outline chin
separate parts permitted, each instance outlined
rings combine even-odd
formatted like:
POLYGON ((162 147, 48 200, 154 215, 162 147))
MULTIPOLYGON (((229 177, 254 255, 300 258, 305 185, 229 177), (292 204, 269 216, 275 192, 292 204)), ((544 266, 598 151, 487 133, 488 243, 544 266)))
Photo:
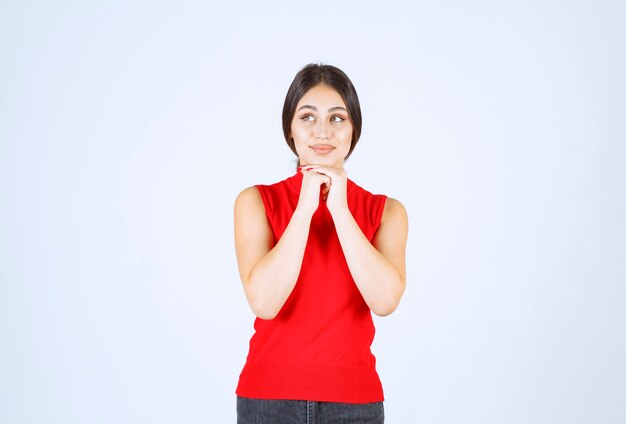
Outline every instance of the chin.
POLYGON ((302 161, 307 164, 317 165, 321 165, 331 167, 337 162, 329 158, 309 158, 308 160, 306 159, 302 161))

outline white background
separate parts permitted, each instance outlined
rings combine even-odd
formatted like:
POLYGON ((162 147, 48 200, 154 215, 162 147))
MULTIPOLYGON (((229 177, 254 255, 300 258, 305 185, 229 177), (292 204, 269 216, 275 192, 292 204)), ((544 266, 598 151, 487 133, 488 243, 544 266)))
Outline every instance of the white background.
POLYGON ((363 136, 346 166, 351 178, 366 189, 401 199, 409 212, 408 285, 401 306, 392 316, 376 319, 377 335, 373 348, 385 390, 387 423, 626 423, 626 25, 626 6, 622 1, 342 2, 3 1, 0 13, 0 423, 235 423, 235 385, 246 355, 253 322, 237 273, 232 234, 232 206, 237 193, 247 185, 276 182, 294 172, 293 156, 283 141, 280 118, 284 95, 296 72, 307 63, 321 61, 343 68, 358 89, 364 116, 363 136))

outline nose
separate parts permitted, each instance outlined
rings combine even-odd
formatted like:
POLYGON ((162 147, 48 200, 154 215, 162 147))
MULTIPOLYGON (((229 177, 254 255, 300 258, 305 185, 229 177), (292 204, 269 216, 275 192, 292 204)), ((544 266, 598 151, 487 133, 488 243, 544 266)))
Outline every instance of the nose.
POLYGON ((328 123, 321 121, 323 122, 319 122, 319 124, 315 126, 315 138, 319 140, 329 140, 330 130, 328 127, 328 123))

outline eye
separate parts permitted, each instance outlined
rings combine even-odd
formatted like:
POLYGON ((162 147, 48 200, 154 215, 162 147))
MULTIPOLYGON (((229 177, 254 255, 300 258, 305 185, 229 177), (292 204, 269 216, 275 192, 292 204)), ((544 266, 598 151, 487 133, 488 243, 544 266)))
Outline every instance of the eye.
POLYGON ((303 116, 299 119, 301 119, 306 122, 311 122, 315 120, 315 117, 313 115, 309 114, 303 116))
POLYGON ((336 115, 335 115, 331 117, 331 122, 343 122, 345 119, 343 117, 336 115))

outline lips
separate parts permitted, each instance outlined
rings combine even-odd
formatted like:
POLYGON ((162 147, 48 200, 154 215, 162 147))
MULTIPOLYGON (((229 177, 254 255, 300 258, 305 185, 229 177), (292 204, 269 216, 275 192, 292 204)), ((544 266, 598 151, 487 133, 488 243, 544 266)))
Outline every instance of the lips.
POLYGON ((319 154, 326 154, 332 151, 335 147, 329 144, 316 144, 309 147, 316 153, 319 154))

